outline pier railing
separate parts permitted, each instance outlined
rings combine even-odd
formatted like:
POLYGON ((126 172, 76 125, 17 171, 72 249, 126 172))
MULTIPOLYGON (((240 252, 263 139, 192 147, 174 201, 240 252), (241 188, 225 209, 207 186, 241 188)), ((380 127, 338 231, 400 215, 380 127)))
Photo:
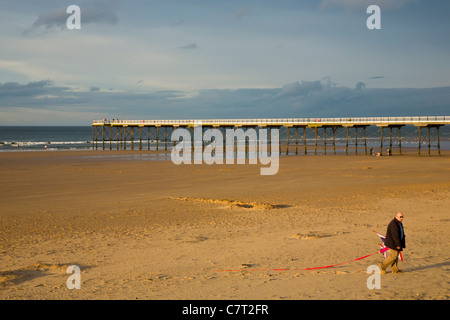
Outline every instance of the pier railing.
POLYGON ((401 124, 406 125, 411 124, 415 125, 426 124, 450 124, 450 116, 410 116, 408 117, 351 117, 329 118, 277 118, 255 119, 200 119, 196 120, 192 119, 180 120, 121 120, 117 119, 109 120, 94 120, 93 125, 106 125, 153 126, 189 126, 201 124, 208 125, 248 125, 252 126, 265 125, 341 125, 390 125, 401 124))

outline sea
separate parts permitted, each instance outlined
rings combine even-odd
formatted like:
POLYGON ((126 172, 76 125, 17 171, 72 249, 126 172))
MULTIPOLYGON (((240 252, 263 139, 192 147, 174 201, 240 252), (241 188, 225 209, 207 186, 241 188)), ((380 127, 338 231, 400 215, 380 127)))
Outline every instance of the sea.
MULTIPOLYGON (((49 151, 72 150, 92 150, 95 145, 92 140, 92 126, 0 126, 0 152, 40 151, 45 150, 49 151)), ((418 128, 413 126, 406 126, 401 130, 402 138, 402 147, 418 147, 418 128)), ((367 127, 367 147, 379 148, 380 140, 380 129, 375 126, 367 127)), ((450 150, 450 125, 440 127, 439 134, 441 150, 450 150)), ((336 132, 335 140, 337 148, 345 146, 346 140, 345 130, 341 129, 336 132)), ((156 150, 156 143, 158 139, 160 150, 164 148, 163 139, 152 136, 150 142, 150 150, 156 150)), ((306 138, 308 146, 314 146, 315 136, 313 130, 307 129, 306 138)), ((290 152, 295 151, 295 130, 290 129, 289 136, 290 152)), ((432 128, 430 137, 432 149, 437 149, 437 135, 436 130, 432 128)), ((287 129, 283 127, 280 131, 280 144, 285 147, 287 141, 287 129)), ((425 150, 427 146, 428 132, 425 127, 422 131, 422 145, 425 150)), ((323 151, 323 131, 320 129, 318 139, 318 153, 323 151)), ((327 149, 329 153, 332 148, 332 137, 331 128, 327 132, 327 149)), ((390 136, 389 130, 384 129, 383 145, 388 148, 390 136)), ((303 129, 298 130, 298 146, 300 150, 303 145, 303 129)), ((351 137, 349 143, 349 150, 354 149, 355 137, 354 131, 350 131, 351 137)), ((364 148, 362 130, 358 132, 358 148, 364 148)), ((398 140, 398 129, 393 129, 394 148, 398 140)), ((117 150, 117 141, 112 141, 112 150, 117 150)), ((134 149, 138 151, 139 141, 135 138, 134 149)), ((143 143, 143 149, 147 151, 148 143, 146 139, 143 143)), ((167 150, 172 149, 173 143, 167 142, 167 150)), ((131 141, 127 141, 127 150, 131 149, 131 141)), ((108 139, 106 143, 106 149, 110 148, 108 139)), ((103 145, 98 141, 98 150, 103 145)))

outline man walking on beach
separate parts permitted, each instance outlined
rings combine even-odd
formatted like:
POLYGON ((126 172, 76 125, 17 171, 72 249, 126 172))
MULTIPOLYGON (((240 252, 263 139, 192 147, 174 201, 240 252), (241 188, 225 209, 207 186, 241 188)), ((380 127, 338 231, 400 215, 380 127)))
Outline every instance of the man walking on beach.
POLYGON ((405 242, 405 235, 402 222, 404 217, 402 212, 397 212, 394 219, 389 223, 386 234, 385 242, 385 246, 389 248, 389 255, 380 265, 381 273, 384 274, 386 273, 386 268, 391 267, 394 274, 402 271, 398 269, 398 256, 400 252, 406 247, 405 242))

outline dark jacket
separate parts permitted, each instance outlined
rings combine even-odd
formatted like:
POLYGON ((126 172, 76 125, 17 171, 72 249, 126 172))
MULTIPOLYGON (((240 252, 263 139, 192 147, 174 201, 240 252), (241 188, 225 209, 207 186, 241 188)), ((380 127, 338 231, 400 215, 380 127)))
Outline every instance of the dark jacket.
POLYGON ((404 227, 403 229, 403 238, 401 238, 401 228, 399 227, 403 227, 401 222, 394 218, 389 224, 387 228, 386 236, 385 241, 385 246, 391 249, 398 250, 397 247, 398 247, 402 248, 398 251, 402 251, 402 249, 406 247, 405 242, 405 234, 404 227))

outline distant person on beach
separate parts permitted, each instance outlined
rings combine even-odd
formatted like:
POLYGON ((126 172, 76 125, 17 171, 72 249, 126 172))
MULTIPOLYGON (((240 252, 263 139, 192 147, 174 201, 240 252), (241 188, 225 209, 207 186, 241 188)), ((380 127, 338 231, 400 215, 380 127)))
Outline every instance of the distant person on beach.
POLYGON ((393 220, 389 224, 387 228, 385 242, 385 246, 389 248, 389 255, 380 265, 381 273, 384 274, 386 273, 386 268, 391 267, 394 274, 402 271, 398 269, 398 257, 400 252, 406 247, 405 242, 405 235, 403 226, 402 222, 404 217, 402 212, 397 212, 393 220))

